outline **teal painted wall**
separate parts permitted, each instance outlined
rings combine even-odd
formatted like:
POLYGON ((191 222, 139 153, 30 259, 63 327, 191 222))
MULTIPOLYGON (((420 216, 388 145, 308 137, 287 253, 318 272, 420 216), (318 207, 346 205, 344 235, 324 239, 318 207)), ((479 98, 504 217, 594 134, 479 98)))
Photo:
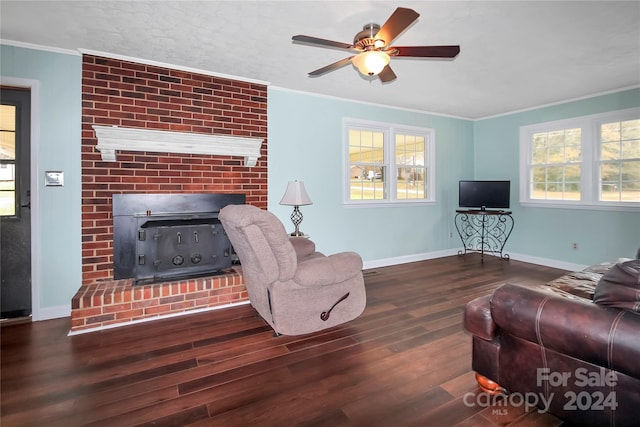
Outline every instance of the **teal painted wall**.
MULTIPOLYGON (((289 219, 291 208, 278 205, 289 180, 303 180, 314 204, 301 208, 305 216, 302 228, 326 254, 355 249, 367 263, 453 250, 461 246, 453 224, 453 213, 457 206, 457 181, 463 178, 512 179, 514 189, 518 188, 518 148, 519 126, 631 107, 640 105, 640 90, 634 90, 477 121, 454 118, 360 103, 270 87, 268 93, 269 207, 283 222, 289 231, 293 228, 289 219), (372 208, 352 208, 344 206, 342 197, 343 147, 342 121, 344 117, 433 128, 436 140, 436 203, 431 206, 407 206, 372 208)), ((81 136, 81 56, 1 45, 0 76, 36 80, 39 85, 38 111, 39 133, 37 182, 39 230, 35 245, 42 263, 37 274, 41 277, 40 310, 68 307, 81 282, 81 182, 80 144, 81 136), (65 172, 65 187, 44 187, 45 170, 61 170, 65 172)), ((621 256, 631 256, 640 244, 640 214, 635 212, 593 211, 519 207, 516 193, 511 198, 517 226, 507 248, 511 252, 535 258, 582 264, 588 264, 621 256), (576 252, 569 246, 578 241, 579 248, 576 252)))
POLYGON ((40 269, 36 274, 40 280, 39 306, 33 309, 46 312, 57 307, 69 307, 71 299, 81 284, 81 174, 80 151, 81 129, 81 56, 2 45, 0 53, 0 74, 3 78, 10 77, 38 81, 39 98, 32 107, 32 116, 38 118, 39 131, 37 180, 32 185, 38 198, 36 211, 31 215, 39 220, 36 226, 40 232, 35 238, 34 248, 40 259, 40 269), (44 171, 64 171, 64 187, 44 187, 44 171))
POLYGON ((314 205, 300 207, 305 217, 300 229, 311 236, 320 250, 326 253, 353 250, 361 254, 365 262, 439 251, 459 246, 453 227, 453 213, 457 205, 457 183, 461 176, 471 177, 473 173, 472 153, 473 125, 471 121, 360 103, 296 92, 270 87, 268 93, 269 209, 281 219, 289 231, 293 229, 290 219, 291 208, 278 205, 288 181, 297 179, 304 182, 314 205), (436 157, 436 202, 434 206, 360 207, 346 207, 343 203, 343 117, 424 127, 435 129, 436 157))
POLYGON ((620 92, 477 121, 474 124, 475 179, 510 179, 512 183, 511 204, 515 221, 514 231, 508 243, 508 249, 513 252, 535 257, 586 265, 622 257, 632 257, 640 246, 640 212, 634 212, 528 207, 519 206, 519 132, 521 126, 594 114, 640 106, 640 88, 620 92), (577 251, 572 248, 573 242, 578 243, 577 251))

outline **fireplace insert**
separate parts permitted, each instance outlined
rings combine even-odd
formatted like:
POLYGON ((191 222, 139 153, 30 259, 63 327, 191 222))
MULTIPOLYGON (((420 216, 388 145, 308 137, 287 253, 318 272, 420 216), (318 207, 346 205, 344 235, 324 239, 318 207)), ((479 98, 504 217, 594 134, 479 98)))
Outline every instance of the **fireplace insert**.
POLYGON ((245 204, 245 196, 241 194, 115 194, 113 199, 114 245, 114 279, 134 278, 133 285, 156 283, 217 274, 230 268, 234 259, 233 248, 218 218, 218 214, 221 208, 230 204, 245 204))

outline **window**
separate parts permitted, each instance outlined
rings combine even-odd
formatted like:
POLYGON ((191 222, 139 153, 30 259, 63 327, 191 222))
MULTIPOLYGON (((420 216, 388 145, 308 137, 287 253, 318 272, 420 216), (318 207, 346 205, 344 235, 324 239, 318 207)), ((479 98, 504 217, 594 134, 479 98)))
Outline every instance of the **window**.
POLYGON ((535 133, 532 138, 532 159, 531 163, 532 189, 531 198, 543 200, 580 200, 580 166, 582 157, 581 152, 581 128, 571 128, 545 132, 535 133))
POLYGON ((599 162, 599 178, 600 188, 599 200, 610 202, 640 202, 640 119, 610 122, 601 124, 598 129, 600 151, 599 162))
POLYGON ((345 203, 352 204, 424 203, 434 201, 434 133, 432 129, 407 127, 374 122, 368 122, 348 119, 344 122, 346 145, 347 167, 345 189, 345 203))
POLYGON ((594 208, 609 208, 640 207, 640 108, 521 127, 520 132, 520 167, 521 174, 520 199, 523 204, 550 206, 568 206, 594 208))
POLYGON ((1 105, 0 108, 0 216, 16 216, 16 120, 16 107, 13 105, 1 105))

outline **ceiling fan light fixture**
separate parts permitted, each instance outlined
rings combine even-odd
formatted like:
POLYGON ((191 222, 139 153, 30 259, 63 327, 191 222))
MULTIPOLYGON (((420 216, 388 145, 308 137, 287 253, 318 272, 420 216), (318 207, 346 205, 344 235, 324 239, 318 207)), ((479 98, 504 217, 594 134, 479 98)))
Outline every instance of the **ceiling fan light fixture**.
POLYGON ((373 43, 373 46, 378 49, 383 47, 387 44, 386 43, 384 40, 380 39, 375 39, 373 43))
POLYGON ((390 62, 390 57, 386 52, 371 50, 359 54, 354 57, 352 61, 361 74, 369 76, 374 76, 380 73, 390 62))
POLYGON ((291 37, 294 42, 310 43, 320 47, 338 48, 350 52, 350 56, 308 73, 310 77, 319 76, 351 64, 364 76, 378 76, 381 83, 387 83, 395 80, 397 76, 389 65, 391 57, 418 58, 444 58, 451 59, 457 56, 460 51, 460 46, 456 45, 440 46, 414 46, 394 47, 390 44, 417 20, 420 15, 414 10, 402 7, 398 7, 382 26, 374 23, 366 24, 361 31, 356 34, 351 44, 303 35, 298 35, 291 37))

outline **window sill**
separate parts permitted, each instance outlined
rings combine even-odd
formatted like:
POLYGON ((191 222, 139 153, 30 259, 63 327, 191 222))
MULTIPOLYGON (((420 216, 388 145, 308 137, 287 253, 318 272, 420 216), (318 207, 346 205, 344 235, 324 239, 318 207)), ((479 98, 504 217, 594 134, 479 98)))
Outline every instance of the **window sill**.
POLYGON ((343 202, 343 206, 347 208, 367 208, 378 207, 382 208, 393 207, 421 206, 435 206, 437 201, 420 201, 376 201, 354 202, 343 202))
POLYGON ((592 210, 605 211, 640 212, 640 203, 632 203, 623 205, 619 204, 610 204, 600 203, 596 204, 576 203, 572 203, 557 201, 552 202, 544 201, 521 201, 519 206, 528 207, 548 208, 559 209, 592 210))

